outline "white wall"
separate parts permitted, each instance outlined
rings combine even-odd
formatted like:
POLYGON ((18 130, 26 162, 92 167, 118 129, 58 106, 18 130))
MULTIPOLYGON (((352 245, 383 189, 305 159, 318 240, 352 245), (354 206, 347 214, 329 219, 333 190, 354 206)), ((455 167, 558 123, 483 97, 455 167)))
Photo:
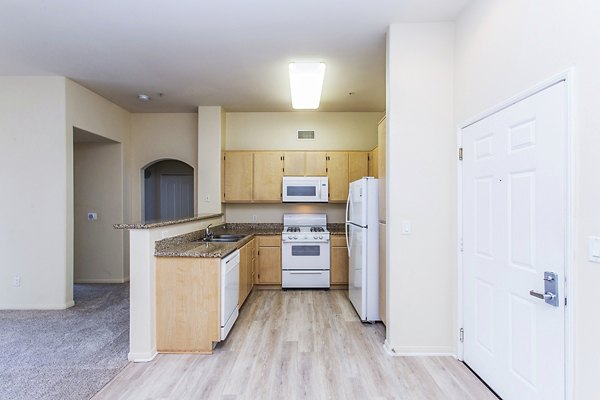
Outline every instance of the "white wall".
POLYGON ((384 112, 234 112, 226 113, 227 127, 226 150, 370 150, 377 146, 377 124, 384 112), (296 141, 297 130, 316 130, 316 141, 296 141))
POLYGON ((0 77, 0 181, 3 185, 0 200, 0 308, 66 308, 72 304, 71 288, 67 287, 68 275, 68 261, 67 202, 68 184, 66 163, 68 148, 73 145, 65 138, 66 120, 65 79, 61 77, 0 77), (21 276, 21 287, 12 287, 13 276, 21 276))
MULTIPOLYGON (((111 102, 67 78, 66 83, 66 116, 67 120, 66 135, 68 150, 66 155, 68 190, 67 203, 67 231, 69 235, 67 242, 68 266, 67 288, 72 298, 72 288, 74 264, 73 256, 74 252, 74 218, 78 218, 80 224, 85 221, 86 215, 74 214, 73 165, 73 129, 78 128, 121 144, 121 153, 115 171, 117 175, 112 177, 119 182, 118 190, 110 195, 111 203, 114 207, 110 213, 116 220, 107 222, 117 223, 131 220, 131 182, 129 177, 130 141, 130 113, 111 102)), ((110 233, 106 230, 104 239, 89 236, 78 243, 89 248, 95 245, 103 247, 95 253, 99 258, 98 264, 108 265, 114 261, 112 253, 118 254, 120 262, 116 265, 112 266, 111 270, 119 274, 109 278, 120 281, 129 279, 129 268, 128 235, 122 231, 115 230, 111 234, 119 238, 119 243, 109 237, 110 233)))
POLYGON ((131 187, 132 219, 137 220, 143 219, 142 210, 143 199, 142 194, 142 169, 152 162, 163 159, 174 159, 182 161, 194 167, 195 181, 197 183, 198 157, 197 113, 163 113, 161 114, 131 114, 131 187))
POLYGON ((123 264, 122 243, 122 234, 113 228, 113 224, 123 218, 123 200, 121 194, 123 190, 121 169, 122 153, 122 143, 74 143, 74 282, 79 283, 91 282, 96 283, 123 283, 126 277, 123 264), (98 216, 97 220, 91 221, 87 219, 87 212, 95 212, 98 216))
POLYGON ((388 306, 387 345, 398 353, 454 353, 456 293, 456 182, 454 168, 456 158, 455 133, 453 118, 453 64, 454 29, 452 23, 391 24, 388 32, 387 89, 387 214, 388 306), (401 229, 402 221, 411 221, 413 234, 403 236, 401 229))
POLYGON ((573 307, 575 318, 575 358, 574 399, 600 398, 597 361, 600 357, 600 318, 598 294, 598 283, 600 279, 600 265, 587 261, 587 237, 593 235, 600 236, 600 187, 599 183, 600 159, 600 53, 597 46, 600 41, 599 3, 588 0, 561 1, 553 0, 523 2, 519 0, 479 0, 466 8, 457 21, 456 52, 456 121, 460 122, 570 67, 575 66, 574 108, 576 172, 575 261, 569 282, 576 292, 569 299, 569 307, 573 307))

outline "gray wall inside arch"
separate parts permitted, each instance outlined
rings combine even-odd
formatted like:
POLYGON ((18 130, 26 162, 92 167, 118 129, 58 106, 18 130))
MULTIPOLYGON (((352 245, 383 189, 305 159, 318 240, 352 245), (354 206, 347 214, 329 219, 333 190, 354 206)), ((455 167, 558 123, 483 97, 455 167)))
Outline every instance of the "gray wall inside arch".
POLYGON ((184 181, 191 182, 192 190, 186 192, 178 191, 172 195, 176 196, 177 201, 181 200, 185 203, 191 204, 191 209, 178 210, 167 217, 182 218, 194 215, 194 171, 192 167, 183 162, 176 160, 161 160, 145 168, 143 172, 144 186, 144 221, 161 219, 166 216, 161 214, 161 207, 164 196, 161 191, 161 177, 171 176, 182 177, 184 181), (185 199, 180 198, 183 195, 185 199))

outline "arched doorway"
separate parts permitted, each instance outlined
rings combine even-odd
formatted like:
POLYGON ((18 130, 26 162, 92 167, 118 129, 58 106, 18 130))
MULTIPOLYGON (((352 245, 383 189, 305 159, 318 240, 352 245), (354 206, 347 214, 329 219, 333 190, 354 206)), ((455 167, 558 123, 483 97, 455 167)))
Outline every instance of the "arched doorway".
POLYGON ((142 170, 144 183, 143 188, 144 220, 148 221, 155 220, 178 219, 194 216, 194 172, 193 167, 181 161, 172 159, 164 159, 151 163, 142 170))

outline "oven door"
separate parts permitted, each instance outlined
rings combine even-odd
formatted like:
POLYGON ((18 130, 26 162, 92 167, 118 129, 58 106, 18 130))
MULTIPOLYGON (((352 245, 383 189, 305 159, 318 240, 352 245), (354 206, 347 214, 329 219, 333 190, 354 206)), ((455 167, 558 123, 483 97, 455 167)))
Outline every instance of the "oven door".
POLYGON ((284 242, 282 245, 282 270, 330 270, 330 246, 328 242, 292 242, 284 242))

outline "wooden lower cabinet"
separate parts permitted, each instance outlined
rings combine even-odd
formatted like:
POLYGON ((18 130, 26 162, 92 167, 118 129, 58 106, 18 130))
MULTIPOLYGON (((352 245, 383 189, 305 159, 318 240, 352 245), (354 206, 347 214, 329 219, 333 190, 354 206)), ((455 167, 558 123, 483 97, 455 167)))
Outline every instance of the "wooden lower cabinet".
POLYGON ((252 290, 254 283, 254 274, 255 258, 254 254, 255 240, 257 239, 253 239, 240 249, 240 277, 238 303, 238 307, 242 306, 252 290))
POLYGON ((268 236, 258 236, 258 268, 256 272, 256 276, 255 283, 261 285, 281 285, 281 235, 270 235, 268 236))
POLYGON ((213 342, 220 341, 220 258, 210 258, 158 257, 156 263, 156 335, 158 352, 167 353, 191 353, 212 354, 213 342))
POLYGON ((331 244, 330 277, 330 285, 348 285, 348 254, 346 244, 345 235, 331 235, 331 244))

